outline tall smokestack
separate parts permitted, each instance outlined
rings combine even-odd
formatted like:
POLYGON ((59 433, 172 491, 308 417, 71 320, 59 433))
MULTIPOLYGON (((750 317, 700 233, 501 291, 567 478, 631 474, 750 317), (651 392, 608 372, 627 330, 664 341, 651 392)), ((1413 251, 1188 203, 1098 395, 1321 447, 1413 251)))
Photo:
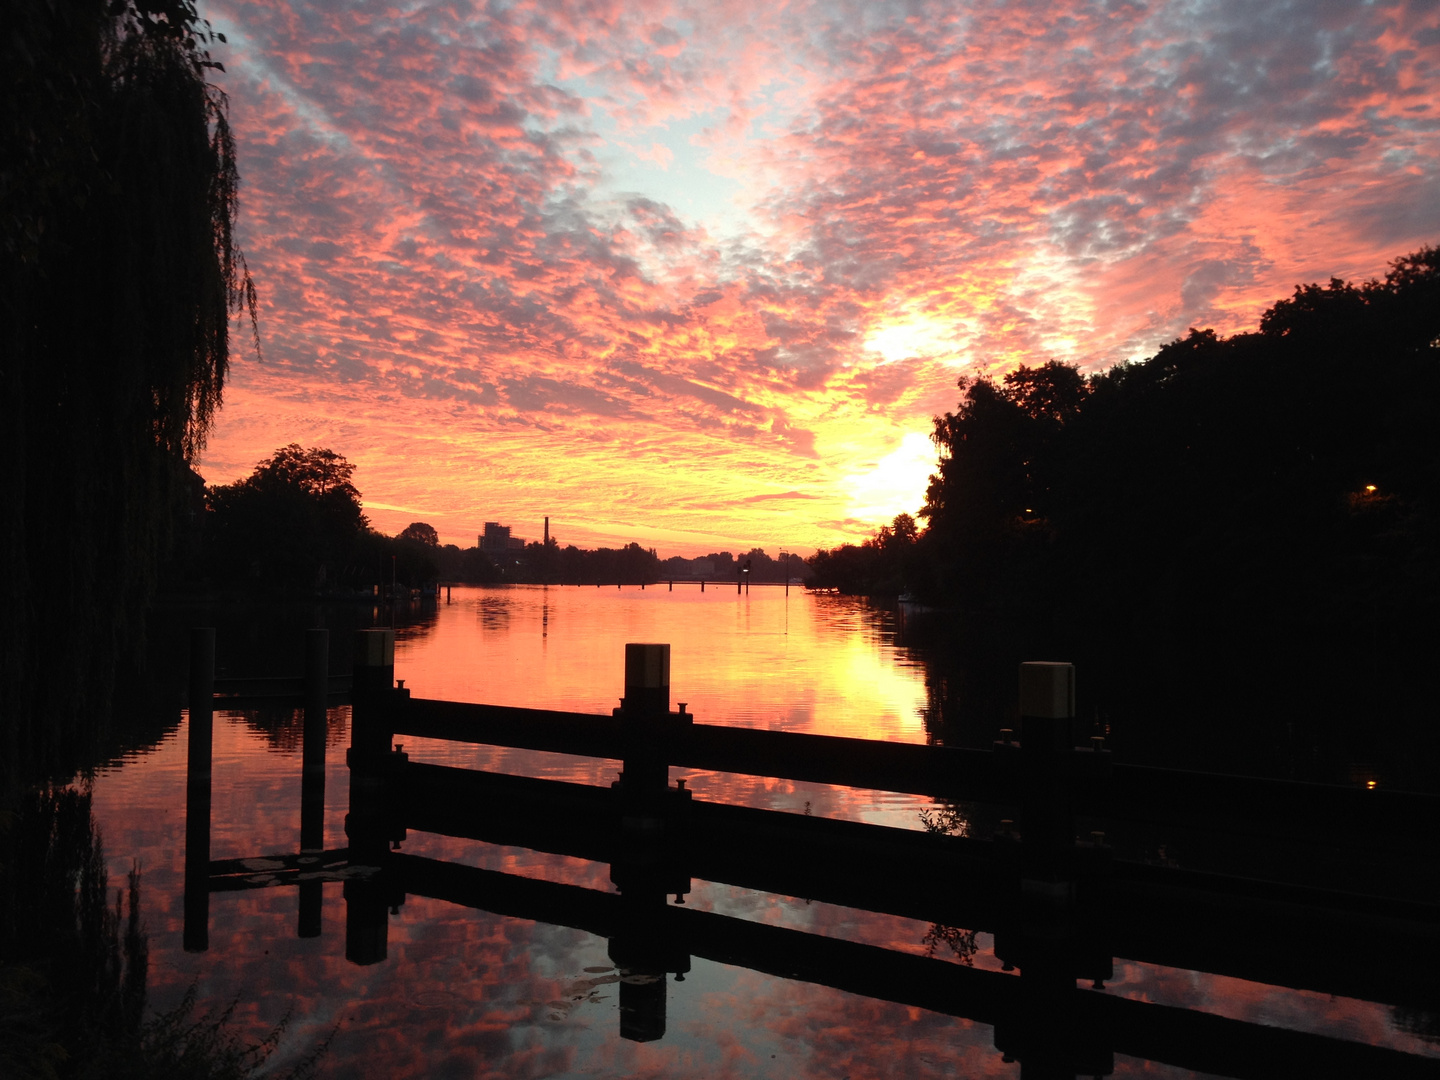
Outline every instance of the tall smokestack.
POLYGON ((549 536, 549 517, 545 515, 544 522, 544 546, 548 548, 549 536))

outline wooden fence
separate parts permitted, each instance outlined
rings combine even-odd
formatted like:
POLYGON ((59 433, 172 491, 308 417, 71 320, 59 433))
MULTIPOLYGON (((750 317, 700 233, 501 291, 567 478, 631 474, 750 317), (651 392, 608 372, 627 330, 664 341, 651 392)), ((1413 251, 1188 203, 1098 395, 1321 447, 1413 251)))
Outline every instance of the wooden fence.
MULTIPOLYGON (((324 705, 312 631, 300 853, 265 861, 208 859, 208 708, 217 700, 205 682, 203 633, 196 637, 191 719, 191 832, 187 829, 186 947, 205 948, 210 892, 292 883, 301 889, 300 933, 318 933, 322 880, 345 880, 348 958, 362 964, 385 959, 388 912, 410 894, 435 896, 501 913, 585 928, 609 938, 617 965, 645 973, 683 972, 696 954, 995 1024, 997 1047, 1043 1075, 1104 1074, 1117 1051, 1227 1076, 1269 1075, 1276 1068, 1305 1075, 1436 1075, 1434 1062, 1395 1052, 1125 1000, 1075 987, 1080 978, 1102 989, 1115 957, 1410 1007, 1434 1006, 1440 947, 1440 905, 1435 904, 1440 797, 1144 768, 1115 763, 1102 744, 1073 739, 1073 668, 1056 663, 1021 667, 1022 724, 986 751, 713 726, 669 705, 669 646, 627 645, 622 703, 610 716, 426 700, 395 684, 393 630, 360 631, 352 680, 348 849, 322 852, 324 705), (1021 978, 752 924, 677 906, 695 878, 992 933, 997 957, 1021 978), (953 836, 725 804, 668 775, 670 766, 911 793, 949 802, 994 804, 1010 816, 992 836, 953 836), (443 864, 395 851, 411 829, 608 863, 618 895, 443 864), (411 759, 396 740, 450 740, 612 759, 623 763, 619 781, 603 787, 452 768, 411 759), (1243 837, 1273 846, 1268 877, 1197 871, 1117 858, 1105 835, 1127 824, 1202 831, 1222 844, 1243 837)), ((664 1036, 665 983, 622 984, 622 1036, 646 1040, 664 1036)))

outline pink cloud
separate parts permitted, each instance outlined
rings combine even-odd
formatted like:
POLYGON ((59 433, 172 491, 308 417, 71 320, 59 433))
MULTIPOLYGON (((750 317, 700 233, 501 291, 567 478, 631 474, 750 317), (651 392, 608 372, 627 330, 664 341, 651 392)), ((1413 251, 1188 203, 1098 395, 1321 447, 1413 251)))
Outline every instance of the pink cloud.
POLYGON ((955 374, 1060 358, 1097 366, 1148 353, 1192 324, 1239 331, 1299 281, 1380 274, 1387 260, 1439 235, 1440 13, 1421 3, 1299 8, 1276 3, 1114 5, 1074 1, 1037 12, 992 0, 916 9, 873 4, 783 6, 642 4, 310 8, 277 0, 213 4, 207 13, 237 43, 224 58, 243 175, 242 238, 261 291, 266 364, 238 361, 204 471, 231 480, 285 441, 331 444, 361 465, 362 490, 379 503, 438 506, 444 538, 471 536, 484 518, 561 505, 581 529, 601 530, 608 511, 588 478, 635 468, 634 510, 672 529, 675 486, 692 485, 686 525, 701 516, 742 543, 828 544, 862 533, 825 525, 851 517, 843 481, 953 404, 955 374), (613 196, 602 160, 606 130, 666 168, 665 187, 613 196), (741 476, 816 497, 731 515, 741 476), (689 193, 725 180, 737 215, 723 222, 679 210, 689 193), (708 174, 669 156, 676 125, 692 125, 708 174), (896 356, 866 347, 879 334, 896 356))

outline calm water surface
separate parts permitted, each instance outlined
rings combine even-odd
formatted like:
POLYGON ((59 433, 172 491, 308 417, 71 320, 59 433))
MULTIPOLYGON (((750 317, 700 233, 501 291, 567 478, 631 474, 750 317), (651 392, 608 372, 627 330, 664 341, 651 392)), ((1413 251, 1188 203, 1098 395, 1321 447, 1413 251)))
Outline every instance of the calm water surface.
MULTIPOLYGON (((602 937, 410 896, 390 915, 387 960, 364 968, 346 962, 343 884, 326 882, 322 936, 297 938, 297 893, 285 887, 216 894, 211 898, 209 951, 192 955, 181 949, 186 733, 184 720, 162 743, 98 774, 93 794, 114 883, 139 860, 150 943, 152 1004, 164 1009, 194 983, 205 1004, 238 1003, 238 1025, 258 1033, 288 1014, 292 1020, 275 1064, 296 1061, 333 1031, 326 1069, 330 1076, 464 1077, 665 1076, 1019 1076, 1019 1065, 1003 1061, 986 1026, 697 959, 685 979, 668 985, 665 1038, 642 1044, 619 1038, 617 977, 602 937)), ((926 673, 894 643, 889 615, 858 602, 761 587, 739 597, 731 587, 650 589, 462 588, 397 634, 396 674, 418 696, 604 713, 619 702, 624 643, 653 640, 672 644, 672 702, 685 702, 698 721, 909 742, 925 742, 926 673)), ((300 717, 288 711, 216 714, 211 855, 219 859, 299 850, 300 717)), ((1116 960, 1115 980, 1104 991, 1427 1054, 1437 1047, 1400 1029, 1387 1007, 1116 960)), ((987 935, 978 935, 974 955, 958 956, 925 924, 697 881, 686 903, 702 909, 998 970, 987 935)), ((704 798, 916 828, 925 799, 822 786, 673 769, 704 798)), ((404 852, 610 891, 607 865, 411 832, 404 852)), ((411 759, 608 785, 620 763, 407 739, 411 759)), ((331 709, 324 841, 330 849, 346 844, 348 708, 331 709)), ((1153 1064, 1120 1058, 1115 1076, 1191 1075, 1153 1064)), ((222 627, 216 645, 221 670, 245 672, 222 627)), ((294 634, 292 673, 300 668, 303 642, 294 634)))

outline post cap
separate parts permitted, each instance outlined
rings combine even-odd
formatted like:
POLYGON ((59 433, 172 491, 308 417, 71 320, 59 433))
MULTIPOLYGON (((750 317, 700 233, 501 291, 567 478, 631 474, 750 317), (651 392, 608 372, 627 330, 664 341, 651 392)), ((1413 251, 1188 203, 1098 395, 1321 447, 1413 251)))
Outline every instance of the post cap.
POLYGON ((670 644, 642 643, 626 643, 625 648, 625 686, 627 691, 631 688, 668 688, 670 684, 670 644))
POLYGON ((357 630, 355 645, 355 665, 361 667, 392 667, 394 663, 395 635, 392 628, 357 630))
POLYGON ((1022 716, 1056 719, 1070 719, 1075 715, 1074 664, 1062 662, 1025 662, 1020 665, 1019 690, 1019 711, 1022 716))

